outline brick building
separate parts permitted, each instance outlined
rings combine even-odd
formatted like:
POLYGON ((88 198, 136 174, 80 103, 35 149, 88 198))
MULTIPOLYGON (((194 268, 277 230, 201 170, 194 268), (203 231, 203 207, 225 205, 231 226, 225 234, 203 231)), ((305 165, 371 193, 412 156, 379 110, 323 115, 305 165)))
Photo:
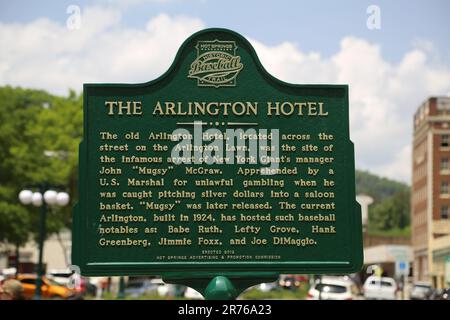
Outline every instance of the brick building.
POLYGON ((414 255, 413 271, 415 280, 430 281, 436 288, 446 286, 445 272, 446 262, 450 257, 450 222, 449 218, 450 202, 450 97, 431 97, 420 106, 414 116, 412 176, 411 215, 412 237, 412 243, 414 255))

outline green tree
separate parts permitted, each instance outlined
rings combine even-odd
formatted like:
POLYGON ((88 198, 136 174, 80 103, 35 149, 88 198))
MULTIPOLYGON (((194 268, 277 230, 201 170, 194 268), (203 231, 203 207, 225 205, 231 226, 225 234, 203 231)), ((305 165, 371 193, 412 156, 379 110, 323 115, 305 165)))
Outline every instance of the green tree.
POLYGON ((355 181, 356 179, 356 190, 357 194, 363 193, 369 195, 374 199, 375 203, 384 201, 392 197, 396 193, 400 191, 409 190, 409 186, 403 183, 386 178, 364 171, 356 170, 355 181))
MULTIPOLYGON (((76 197, 76 189, 78 146, 82 133, 82 99, 72 91, 68 97, 55 97, 43 91, 7 87, 0 87, 0 156, 2 160, 0 164, 0 241, 23 245, 30 235, 36 236, 38 229, 39 213, 37 208, 20 204, 17 197, 20 190, 28 186, 46 181, 52 184, 65 186, 70 194, 73 203, 76 197)), ((50 208, 47 221, 47 234, 49 235, 71 225, 71 210, 69 206, 63 209, 50 208)))
POLYGON ((410 187, 403 183, 389 179, 377 176, 366 171, 360 171, 356 170, 356 188, 357 194, 363 193, 369 195, 374 199, 374 203, 369 208, 369 231, 381 231, 405 229, 410 223, 410 187))
POLYGON ((372 229, 382 230, 399 229, 403 229, 409 225, 410 221, 410 194, 409 190, 401 190, 396 193, 390 198, 374 206, 370 216, 370 220, 369 225, 373 225, 372 229))
POLYGON ((0 179, 1 183, 0 194, 0 241, 21 245, 27 241, 29 234, 32 230, 31 221, 31 210, 20 205, 17 198, 17 194, 25 181, 25 172, 16 169, 16 159, 13 154, 13 151, 17 146, 28 143, 22 133, 26 130, 30 123, 35 123, 38 114, 42 104, 49 100, 49 95, 42 91, 26 90, 18 88, 5 87, 0 89, 0 157, 2 160, 0 163, 0 179))

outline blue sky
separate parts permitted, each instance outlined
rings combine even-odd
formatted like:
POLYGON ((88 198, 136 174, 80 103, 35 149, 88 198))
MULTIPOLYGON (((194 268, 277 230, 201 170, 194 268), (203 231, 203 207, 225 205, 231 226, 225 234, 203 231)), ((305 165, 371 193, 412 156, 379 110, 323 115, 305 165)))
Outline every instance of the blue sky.
POLYGON ((413 1, 397 0, 290 1, 286 0, 269 1, 243 0, 214 1, 210 0, 90 0, 48 1, 0 0, 0 84, 42 89, 65 96, 71 88, 81 93, 83 83, 144 82, 157 78, 169 67, 181 43, 194 32, 210 27, 221 27, 235 30, 249 39, 266 69, 281 80, 294 83, 330 83, 349 84, 351 138, 355 145, 356 168, 369 170, 383 176, 409 182, 411 177, 411 157, 412 121, 414 112, 430 96, 450 96, 450 0, 413 1), (77 5, 81 11, 81 28, 69 29, 66 24, 70 15, 66 12, 69 5, 77 5), (370 30, 366 23, 369 16, 366 9, 371 5, 377 5, 381 14, 380 29, 370 30))
POLYGON ((338 49, 340 40, 345 36, 357 36, 381 44, 383 53, 386 59, 393 62, 399 61, 406 50, 410 49, 416 41, 425 39, 432 42, 439 53, 438 60, 450 64, 450 0, 418 0, 414 1, 398 0, 393 1, 375 0, 309 1, 279 0, 275 1, 241 0, 216 1, 210 0, 133 0, 125 6, 126 1, 102 0, 70 0, 56 1, 42 0, 38 1, 22 0, 7 1, 0 0, 0 22, 28 22, 41 17, 46 17, 62 23, 67 19, 66 8, 73 3, 82 9, 87 6, 99 5, 119 7, 123 15, 122 25, 132 27, 143 27, 149 18, 162 12, 172 15, 183 15, 201 18, 205 22, 207 27, 225 27, 272 45, 285 41, 297 43, 304 51, 316 51, 326 56, 330 55, 338 49), (366 8, 373 3, 381 8, 381 30, 369 30, 366 26, 367 15, 366 8))

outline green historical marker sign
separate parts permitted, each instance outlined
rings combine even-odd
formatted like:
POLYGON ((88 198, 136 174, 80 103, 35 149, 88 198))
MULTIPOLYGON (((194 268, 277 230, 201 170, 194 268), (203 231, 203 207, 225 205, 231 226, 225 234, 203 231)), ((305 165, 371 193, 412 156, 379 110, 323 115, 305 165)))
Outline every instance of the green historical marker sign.
POLYGON ((75 209, 73 225, 73 262, 86 275, 134 275, 161 274, 167 279, 179 279, 183 282, 220 276, 257 282, 256 278, 269 278, 281 273, 348 273, 359 271, 362 265, 362 232, 360 208, 355 199, 354 152, 349 136, 348 89, 347 85, 300 85, 284 83, 266 72, 249 42, 237 33, 222 29, 207 29, 195 34, 184 42, 169 70, 158 79, 142 84, 84 84, 84 138, 80 146, 79 202, 75 209))

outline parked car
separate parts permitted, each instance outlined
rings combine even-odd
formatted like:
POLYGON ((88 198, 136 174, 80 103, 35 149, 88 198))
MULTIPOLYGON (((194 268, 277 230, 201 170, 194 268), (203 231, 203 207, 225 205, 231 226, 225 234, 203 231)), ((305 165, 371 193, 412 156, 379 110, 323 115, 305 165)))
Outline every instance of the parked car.
POLYGON ((294 289, 298 287, 303 283, 307 283, 309 279, 308 276, 304 275, 296 274, 281 274, 279 277, 278 282, 278 286, 282 288, 289 289, 294 289))
POLYGON ((144 295, 152 295, 167 296, 172 293, 173 289, 172 285, 164 283, 159 277, 154 279, 137 279, 129 280, 126 286, 125 290, 125 294, 135 298, 144 295))
POLYGON ((447 289, 442 289, 434 298, 434 300, 450 300, 450 288, 445 288, 447 289))
POLYGON ((370 276, 366 280, 363 286, 364 295, 366 299, 375 299, 392 300, 396 300, 397 290, 397 286, 396 282, 393 278, 387 277, 370 276))
POLYGON ((351 280, 347 280, 339 278, 322 278, 321 280, 317 280, 311 287, 307 295, 307 300, 353 300, 359 298, 359 292, 356 285, 351 280))
POLYGON ((64 286, 69 287, 71 280, 72 276, 73 278, 74 273, 68 269, 52 269, 51 271, 50 269, 46 275, 46 277, 55 281, 64 286))
MULTIPOLYGON (((76 299, 77 295, 75 291, 66 287, 66 286, 60 284, 55 281, 50 279, 46 277, 42 277, 42 281, 41 292, 42 297, 46 299, 76 299)), ((17 280, 21 282, 24 289, 24 295, 25 299, 31 299, 35 296, 36 284, 37 276, 32 274, 21 274, 17 276, 17 280)))
POLYGON ((256 288, 262 292, 270 292, 270 291, 278 289, 278 283, 276 282, 272 282, 268 283, 262 283, 256 286, 256 288))
POLYGON ((433 290, 431 284, 427 282, 417 282, 415 283, 414 283, 412 288, 410 292, 410 299, 413 300, 425 300, 430 299, 431 295, 433 294, 433 290))
POLYGON ((204 300, 204 297, 197 291, 192 288, 188 287, 187 288, 184 293, 184 297, 188 299, 195 300, 204 300))
POLYGON ((281 288, 290 289, 294 289, 300 286, 301 281, 294 275, 289 274, 287 275, 280 275, 278 282, 278 284, 281 288))

